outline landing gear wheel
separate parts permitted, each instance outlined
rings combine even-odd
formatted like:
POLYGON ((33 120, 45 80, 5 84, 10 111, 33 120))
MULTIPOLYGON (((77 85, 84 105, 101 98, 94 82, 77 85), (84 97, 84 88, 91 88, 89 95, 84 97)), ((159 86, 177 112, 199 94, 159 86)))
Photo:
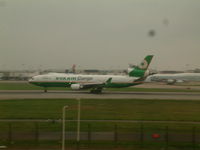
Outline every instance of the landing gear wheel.
POLYGON ((89 92, 94 94, 98 94, 102 93, 102 89, 93 89, 89 92))
POLYGON ((44 90, 45 94, 47 92, 47 88, 45 86, 44 90))

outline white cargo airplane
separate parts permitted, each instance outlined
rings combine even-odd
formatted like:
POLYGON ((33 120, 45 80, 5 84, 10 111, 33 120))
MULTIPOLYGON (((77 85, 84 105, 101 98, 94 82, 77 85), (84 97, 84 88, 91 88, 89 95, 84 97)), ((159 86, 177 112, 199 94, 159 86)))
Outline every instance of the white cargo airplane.
POLYGON ((145 80, 148 82, 150 81, 165 82, 168 84, 172 84, 186 82, 190 82, 192 81, 197 82, 195 81, 200 82, 200 73, 177 73, 175 74, 155 74, 151 76, 147 76, 149 77, 145 80))
POLYGON ((32 77, 29 81, 29 83, 39 86, 44 87, 46 93, 47 92, 47 88, 50 87, 70 87, 74 90, 91 89, 91 93, 101 93, 103 88, 120 88, 132 86, 137 85, 143 83, 143 82, 149 74, 149 72, 148 67, 153 57, 153 55, 148 55, 144 59, 139 66, 136 66, 132 68, 128 68, 128 75, 124 76, 120 75, 89 75, 75 74, 55 73, 50 73, 43 75, 39 75, 32 77))

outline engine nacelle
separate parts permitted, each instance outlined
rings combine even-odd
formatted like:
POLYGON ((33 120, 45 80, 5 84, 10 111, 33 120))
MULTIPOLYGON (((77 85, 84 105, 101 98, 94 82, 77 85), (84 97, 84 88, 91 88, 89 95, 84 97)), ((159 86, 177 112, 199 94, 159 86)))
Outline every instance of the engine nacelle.
POLYGON ((167 84, 175 84, 176 82, 176 80, 174 79, 168 79, 167 82, 167 84))
POLYGON ((183 80, 176 80, 177 83, 183 83, 185 81, 183 80))
POLYGON ((148 70, 144 70, 136 68, 128 68, 128 72, 129 76, 138 77, 145 77, 145 78, 150 75, 150 71, 148 70))
POLYGON ((72 90, 79 90, 83 88, 82 85, 78 84, 72 84, 71 87, 72 90))

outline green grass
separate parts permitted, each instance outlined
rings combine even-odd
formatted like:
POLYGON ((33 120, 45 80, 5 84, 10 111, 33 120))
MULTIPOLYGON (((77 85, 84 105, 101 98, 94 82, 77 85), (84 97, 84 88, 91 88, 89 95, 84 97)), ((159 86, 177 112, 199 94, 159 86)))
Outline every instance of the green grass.
MULTIPOLYGON (((186 101, 170 100, 153 100, 131 99, 81 99, 81 118, 84 119, 100 120, 98 119, 113 120, 153 120, 186 121, 200 121, 200 101, 194 101, 190 100, 186 101)), ((26 99, 22 100, 0 100, 0 118, 3 119, 56 119, 60 119, 62 114, 61 110, 64 105, 68 105, 70 107, 67 111, 67 119, 76 119, 77 111, 77 101, 74 99, 26 99)))
MULTIPOLYGON (((80 144, 80 149, 89 150, 161 150, 166 148, 166 143, 164 142, 147 142, 143 144, 143 146, 138 142, 131 142, 133 141, 127 142, 119 142, 115 143, 112 141, 94 141, 96 142, 81 141, 80 144)), ((43 150, 54 150, 61 149, 61 142, 59 141, 43 141, 38 144, 36 142, 32 141, 26 141, 28 140, 24 141, 18 141, 12 144, 11 144, 4 142, 5 145, 8 145, 8 149, 17 150, 38 150, 36 149, 43 150)), ((192 144, 190 143, 192 142, 182 142, 176 143, 178 142, 172 142, 168 147, 168 149, 173 150, 192 150, 194 149, 192 144)), ((66 141, 66 149, 75 150, 77 150, 77 142, 75 141, 66 141)), ((199 146, 196 146, 196 149, 199 149, 199 146)))
MULTIPOLYGON (((0 90, 42 90, 45 88, 40 87, 30 84, 27 82, 0 82, 0 90)), ((66 88, 49 88, 52 89, 66 90, 66 88)))
MULTIPOLYGON (((130 99, 81 99, 81 119, 89 119, 94 120, 103 119, 107 120, 111 119, 120 120, 165 120, 174 121, 172 120, 181 121, 200 121, 200 101, 194 101, 190 100, 186 101, 170 100, 152 100, 130 99)), ((165 145, 162 140, 160 142, 156 142, 151 137, 152 133, 159 133, 163 138, 166 133, 166 125, 168 127, 170 138, 175 134, 188 134, 189 138, 188 142, 177 142, 170 139, 169 144, 174 150, 192 148, 191 139, 194 125, 196 128, 196 134, 200 133, 200 124, 189 124, 185 123, 181 124, 175 123, 127 123, 123 122, 119 123, 103 122, 81 122, 81 131, 88 132, 88 124, 90 125, 90 129, 93 133, 95 131, 104 132, 115 132, 115 125, 117 125, 118 134, 123 133, 136 133, 140 135, 135 141, 120 141, 116 143, 112 141, 92 141, 90 146, 99 149, 106 147, 108 149, 117 146, 123 149, 135 148, 139 150, 152 149, 159 149, 165 145), (143 148, 140 147, 140 139, 141 127, 143 127, 143 131, 145 135, 145 139, 143 144, 143 148)), ((0 100, 0 119, 60 119, 62 115, 62 107, 69 104, 69 108, 66 112, 67 119, 77 120, 77 101, 73 99, 26 99, 18 100, 12 99, 14 100, 0 100)), ((38 146, 34 139, 36 127, 37 124, 40 133, 51 132, 61 132, 62 125, 61 122, 53 122, 41 122, 37 123, 31 122, 0 122, 0 133, 6 135, 9 133, 9 125, 12 124, 12 130, 15 134, 26 133, 31 135, 32 139, 27 139, 26 141, 18 140, 14 140, 13 144, 9 145, 8 140, 0 140, 0 144, 5 144, 12 148, 13 147, 31 147, 38 146)), ((39 147, 49 147, 57 145, 60 145, 60 139, 52 141, 39 141, 39 147)), ((77 131, 77 122, 67 122, 66 127, 67 131, 77 131)), ((74 141, 71 141, 67 146, 75 146, 74 141)), ((81 141, 82 145, 87 144, 87 142, 81 141)))
MULTIPOLYGON (((200 101, 194 101, 190 100, 186 101, 166 100, 152 100, 130 99, 118 99, 114 100, 110 99, 81 99, 81 119, 86 120, 135 120, 146 121, 150 120, 159 121, 200 121, 200 101)), ((77 119, 77 101, 73 99, 26 99, 22 100, 0 100, 0 119, 47 119, 53 120, 62 118, 62 107, 67 104, 69 107, 67 111, 66 119, 75 120, 77 119)), ((81 125, 82 130, 84 131, 88 129, 88 124, 90 124, 92 129, 96 131, 113 131, 115 123, 107 122, 86 122, 81 125)), ((167 126, 174 129, 179 129, 180 125, 175 123, 145 123, 145 128, 151 131, 155 129, 158 130, 158 129, 163 130, 167 126)), ((122 123, 117 123, 121 131, 127 132, 132 131, 136 131, 140 130, 141 123, 128 123, 124 122, 122 123)), ((51 131, 55 131, 60 130, 61 124, 50 121, 46 123, 39 123, 41 129, 51 131)), ((34 123, 24 122, 22 123, 15 123, 15 128, 19 128, 24 126, 28 126, 28 128, 34 128, 34 123)), ((76 122, 70 122, 67 127, 69 130, 76 131, 76 122)), ((191 128, 194 126, 186 123, 181 125, 184 128, 191 128)), ((8 125, 1 123, 0 128, 6 128, 8 125)))
MULTIPOLYGON (((153 88, 145 88, 133 87, 129 87, 127 88, 114 88, 104 89, 104 91, 125 91, 129 92, 133 91, 138 92, 200 92, 200 90, 188 89, 173 89, 165 88, 167 89, 153 88)), ((0 82, 0 90, 42 90, 45 88, 40 87, 30 84, 27 82, 0 82)), ((48 88, 48 90, 72 90, 69 88, 58 88, 54 87, 52 88, 48 88)))

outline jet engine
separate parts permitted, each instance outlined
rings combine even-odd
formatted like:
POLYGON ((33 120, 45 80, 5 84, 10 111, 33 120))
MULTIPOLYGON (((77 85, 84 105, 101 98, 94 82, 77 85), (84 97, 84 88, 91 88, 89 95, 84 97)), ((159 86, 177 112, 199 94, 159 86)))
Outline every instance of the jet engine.
POLYGON ((168 79, 167 82, 167 84, 171 85, 169 84, 175 84, 176 82, 176 80, 174 79, 168 79))
POLYGON ((79 90, 83 88, 83 86, 79 84, 72 84, 71 87, 72 90, 79 90))
POLYGON ((137 68, 128 68, 128 72, 129 76, 138 77, 144 77, 145 78, 150 75, 150 71, 148 69, 146 70, 139 69, 137 68))

